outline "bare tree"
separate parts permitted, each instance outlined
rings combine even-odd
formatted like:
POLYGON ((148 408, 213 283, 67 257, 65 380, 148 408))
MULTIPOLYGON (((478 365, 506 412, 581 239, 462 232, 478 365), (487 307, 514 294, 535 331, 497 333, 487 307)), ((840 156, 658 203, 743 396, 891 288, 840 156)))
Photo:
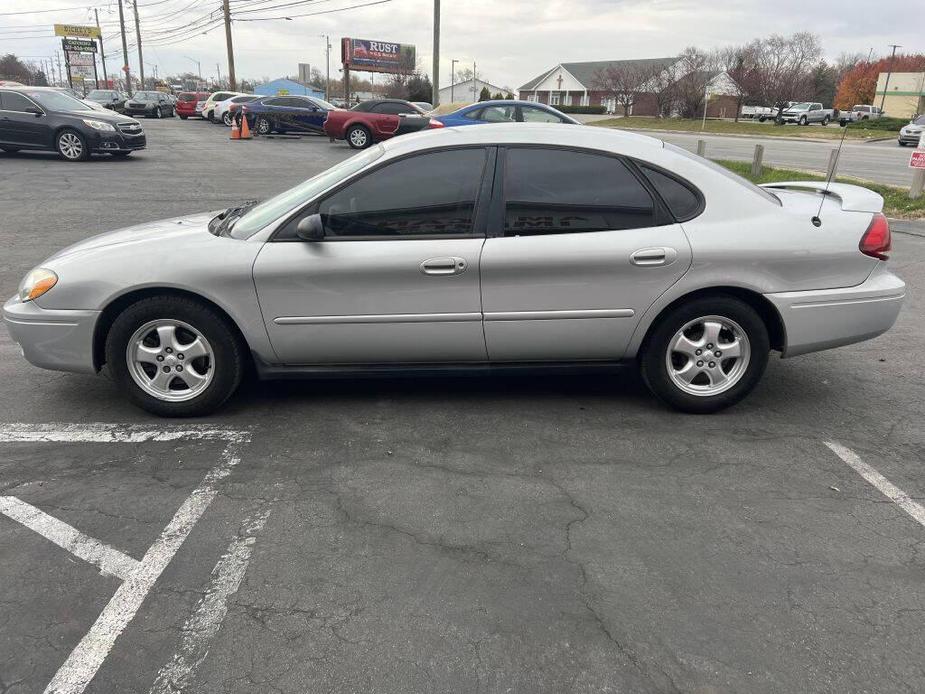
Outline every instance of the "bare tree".
POLYGON ((775 34, 763 39, 758 39, 749 44, 750 49, 754 51, 759 89, 765 103, 780 110, 785 108, 788 101, 808 98, 812 89, 812 70, 818 63, 822 54, 821 45, 817 36, 807 32, 799 32, 787 37, 775 34))
POLYGON ((653 65, 645 84, 645 91, 654 97, 656 109, 656 116, 660 118, 670 116, 677 101, 676 76, 673 66, 661 66, 653 65))
POLYGON ((600 70, 595 74, 592 84, 594 89, 601 91, 613 98, 623 108, 624 116, 628 117, 633 106, 644 89, 649 76, 649 71, 640 64, 633 61, 626 61, 616 63, 600 70))
POLYGON ((700 114, 704 104, 704 99, 707 86, 713 76, 716 63, 716 56, 705 52, 695 47, 691 46, 682 51, 677 62, 679 77, 674 86, 677 95, 678 105, 683 117, 694 118, 700 114))

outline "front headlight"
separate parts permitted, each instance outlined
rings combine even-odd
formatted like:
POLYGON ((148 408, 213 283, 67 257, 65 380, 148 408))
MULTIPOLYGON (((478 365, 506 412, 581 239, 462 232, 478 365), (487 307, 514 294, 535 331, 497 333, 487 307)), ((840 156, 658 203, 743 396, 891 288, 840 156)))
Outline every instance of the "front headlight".
POLYGON ((99 131, 115 131, 115 127, 108 123, 102 121, 91 119, 83 119, 83 123, 92 128, 99 131))
POLYGON ((58 276, 51 270, 44 268, 36 268, 27 274, 19 286, 19 297, 22 302, 33 300, 43 295, 55 286, 58 280, 58 276))

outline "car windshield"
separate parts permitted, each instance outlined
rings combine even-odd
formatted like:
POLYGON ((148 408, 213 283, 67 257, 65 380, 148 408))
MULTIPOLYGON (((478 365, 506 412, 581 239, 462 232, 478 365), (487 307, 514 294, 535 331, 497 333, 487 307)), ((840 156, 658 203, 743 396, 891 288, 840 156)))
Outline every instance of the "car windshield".
POLYGON ((252 208, 236 221, 229 234, 232 238, 246 239, 268 224, 291 212, 320 193, 346 178, 361 170, 382 156, 384 152, 382 145, 376 145, 330 168, 294 187, 252 208))
POLYGON ((52 91, 27 91, 21 92, 46 109, 57 111, 86 111, 91 110, 89 106, 78 100, 62 92, 52 91))
POLYGON ((147 92, 141 91, 135 93, 132 98, 135 101, 154 101, 158 99, 161 93, 157 92, 147 92))
POLYGON ((810 110, 810 103, 806 102, 807 103, 798 103, 791 106, 789 110, 797 111, 810 110))
POLYGON ((697 156, 680 147, 665 142, 663 148, 697 161, 729 179, 738 183, 776 205, 781 206, 782 204, 779 198, 767 190, 758 186, 750 181, 726 168, 706 158, 697 156))
POLYGON ((312 97, 312 101, 321 107, 326 110, 332 110, 337 108, 334 105, 322 99, 312 97))
POLYGON ((112 92, 103 90, 91 90, 87 96, 88 99, 108 99, 112 97, 112 92))
POLYGON ((912 120, 912 124, 920 126, 925 126, 925 115, 924 115, 917 117, 913 122, 912 120))

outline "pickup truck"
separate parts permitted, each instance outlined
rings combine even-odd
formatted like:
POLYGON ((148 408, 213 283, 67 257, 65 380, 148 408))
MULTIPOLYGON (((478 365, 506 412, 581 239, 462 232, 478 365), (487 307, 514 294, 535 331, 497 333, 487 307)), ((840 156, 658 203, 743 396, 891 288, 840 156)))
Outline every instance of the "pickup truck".
POLYGON ((883 114, 879 107, 868 105, 854 105, 849 112, 842 112, 839 122, 844 125, 850 122, 854 122, 879 119, 883 114))
POLYGON ((821 103, 815 102, 800 102, 790 106, 781 112, 777 119, 784 123, 796 123, 800 125, 808 125, 811 123, 820 123, 825 126, 836 117, 833 109, 824 109, 821 103))
MULTIPOLYGON (((743 118, 757 120, 762 123, 768 120, 774 119, 778 112, 778 108, 766 106, 757 106, 743 105, 741 111, 740 116, 743 118)), ((785 108, 791 106, 797 102, 785 102, 785 108)))

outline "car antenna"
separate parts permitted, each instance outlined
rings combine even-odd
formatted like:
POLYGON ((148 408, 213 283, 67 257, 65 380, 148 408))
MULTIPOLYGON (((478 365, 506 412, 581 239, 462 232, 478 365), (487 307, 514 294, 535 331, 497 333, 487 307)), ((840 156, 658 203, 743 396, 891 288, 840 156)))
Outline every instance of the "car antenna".
POLYGON ((822 223, 821 217, 821 213, 825 200, 829 193, 829 189, 831 182, 839 163, 841 150, 848 130, 851 124, 850 120, 846 119, 845 122, 842 136, 840 139, 836 152, 835 161, 828 174, 826 180, 826 184, 822 194, 822 198, 816 215, 811 218, 812 223, 816 228, 821 227, 822 223))

